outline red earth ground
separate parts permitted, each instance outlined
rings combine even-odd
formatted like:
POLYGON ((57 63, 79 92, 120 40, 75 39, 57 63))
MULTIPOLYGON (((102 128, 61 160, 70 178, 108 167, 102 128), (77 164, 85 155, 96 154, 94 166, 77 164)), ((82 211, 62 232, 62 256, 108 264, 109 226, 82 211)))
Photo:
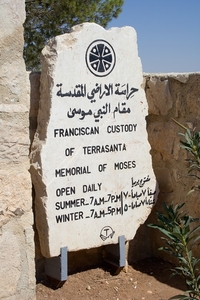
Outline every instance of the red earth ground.
POLYGON ((186 287, 182 278, 180 277, 174 277, 170 278, 171 273, 170 269, 174 266, 169 263, 153 258, 148 258, 133 264, 126 269, 126 273, 123 269, 118 275, 113 275, 108 266, 103 266, 69 275, 67 280, 62 287, 55 289, 50 281, 37 284, 37 300, 42 300, 46 299, 53 300, 89 300, 93 299, 102 300, 168 300, 169 298, 178 294, 184 294, 186 287))

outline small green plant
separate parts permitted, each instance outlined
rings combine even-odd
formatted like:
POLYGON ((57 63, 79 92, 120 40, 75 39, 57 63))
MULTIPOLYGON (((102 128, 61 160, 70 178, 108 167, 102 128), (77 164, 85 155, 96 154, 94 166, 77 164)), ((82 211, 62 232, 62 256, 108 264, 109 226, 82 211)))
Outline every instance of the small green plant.
POLYGON ((169 299, 183 299, 185 300, 200 299, 200 275, 197 266, 200 260, 192 256, 192 248, 195 244, 200 238, 197 231, 200 229, 200 224, 193 229, 191 229, 191 224, 200 219, 195 219, 180 210, 184 205, 184 203, 179 205, 169 205, 164 204, 165 213, 158 212, 158 224, 150 224, 147 226, 157 229, 166 236, 161 238, 165 240, 166 246, 159 249, 166 251, 172 255, 177 259, 178 265, 173 269, 172 275, 180 275, 184 278, 187 285, 188 289, 184 295, 178 295, 169 299))
MULTIPOLYGON (((193 228, 191 224, 196 221, 200 220, 199 218, 193 218, 183 211, 181 210, 185 203, 181 204, 173 205, 174 204, 168 205, 164 204, 164 213, 158 212, 158 224, 150 224, 148 226, 159 230, 165 237, 161 238, 165 240, 166 246, 159 249, 166 251, 177 259, 177 266, 172 269, 172 275, 181 275, 185 280, 188 289, 184 295, 177 295, 169 299, 196 300, 200 300, 200 273, 197 265, 200 263, 200 259, 194 257, 192 250, 193 247, 200 238, 199 233, 200 225, 193 228)), ((181 146, 184 149, 189 153, 189 158, 187 159, 188 165, 188 175, 193 176, 200 181, 199 171, 200 173, 200 132, 196 131, 196 129, 192 130, 184 126, 172 118, 175 123, 181 127, 185 132, 179 134, 184 137, 184 140, 180 140, 181 146)), ((193 192, 200 189, 200 185, 194 185, 189 192, 188 195, 193 192)))
MULTIPOLYGON (((179 133, 180 135, 184 137, 184 141, 180 139, 181 147, 184 149, 188 152, 190 157, 185 160, 189 162, 188 170, 188 174, 200 180, 199 174, 200 170, 200 132, 195 130, 197 129, 195 128, 192 130, 184 126, 178 122, 176 120, 172 119, 176 124, 185 130, 185 133, 179 133)), ((193 186, 188 194, 195 191, 196 190, 200 190, 200 185, 196 185, 194 186, 193 186)))

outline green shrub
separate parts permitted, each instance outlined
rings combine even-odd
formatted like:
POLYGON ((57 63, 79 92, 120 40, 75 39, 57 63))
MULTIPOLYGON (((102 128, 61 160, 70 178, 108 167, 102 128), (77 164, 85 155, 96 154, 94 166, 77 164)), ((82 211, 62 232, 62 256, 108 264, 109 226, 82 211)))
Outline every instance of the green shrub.
POLYGON ((200 275, 197 266, 200 260, 196 258, 192 255, 192 248, 200 238, 198 234, 198 230, 200 229, 200 224, 193 229, 191 229, 191 224, 200 219, 195 219, 180 210, 184 205, 184 203, 179 205, 169 205, 164 204, 165 213, 158 212, 158 224, 150 224, 147 226, 157 229, 166 236, 161 238, 165 240, 166 246, 159 249, 166 251, 172 255, 177 259, 177 265, 172 271, 172 275, 180 275, 184 278, 188 288, 185 295, 178 295, 170 299, 200 299, 200 275))
MULTIPOLYGON (((158 212, 158 224, 149 224, 148 226, 159 230, 165 236, 161 238, 165 240, 166 246, 159 249, 166 251, 176 258, 178 264, 172 270, 172 275, 179 275, 184 278, 188 289, 184 295, 177 295, 169 299, 174 299, 193 300, 200 299, 200 273, 198 267, 200 259, 193 257, 192 247, 197 244, 197 243, 200 238, 199 233, 200 225, 193 228, 192 223, 200 220, 199 218, 193 218, 182 210, 181 210, 185 203, 175 205, 173 204, 170 205, 164 204, 164 213, 158 212)), ((185 132, 179 134, 184 137, 184 140, 180 140, 181 146, 184 149, 188 152, 188 175, 194 177, 199 180, 200 164, 200 132, 197 132, 196 129, 192 130, 184 126, 175 120, 173 119, 174 122, 182 128, 185 132)), ((200 191, 200 185, 193 185, 188 194, 197 190, 200 191)))

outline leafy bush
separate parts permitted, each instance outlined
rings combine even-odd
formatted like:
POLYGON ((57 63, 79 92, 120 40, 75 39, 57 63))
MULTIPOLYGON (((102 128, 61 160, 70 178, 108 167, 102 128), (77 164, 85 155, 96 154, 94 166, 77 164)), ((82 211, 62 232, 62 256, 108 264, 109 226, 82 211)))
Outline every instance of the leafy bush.
MULTIPOLYGON (((181 146, 184 149, 188 152, 190 157, 186 160, 189 164, 188 171, 188 175, 193 176, 199 180, 200 180, 200 178, 198 174, 200 171, 200 132, 196 131, 196 127, 192 130, 184 126, 178 122, 176 120, 172 119, 175 123, 185 130, 185 133, 179 133, 180 135, 184 137, 184 141, 180 140, 181 146)), ((189 193, 190 193, 196 190, 200 190, 200 185, 195 185, 197 186, 193 186, 189 193)))
POLYGON ((198 270, 197 265, 200 261, 200 259, 195 258, 192 254, 192 248, 200 238, 198 234, 198 230, 200 229, 200 225, 196 226, 192 231, 191 224, 200 219, 195 219, 180 210, 184 205, 184 203, 179 205, 174 205, 172 204, 168 206, 164 204, 165 213, 158 212, 158 224, 150 224, 147 226, 157 229, 166 236, 161 238, 164 239, 166 243, 166 247, 161 247, 160 250, 166 251, 172 255, 176 258, 178 262, 178 266, 173 269, 172 275, 180 275, 184 278, 188 288, 186 292, 187 295, 178 295, 171 298, 172 299, 200 299, 200 275, 198 270))
MULTIPOLYGON (((177 259, 177 266, 172 269, 172 275, 179 275, 184 278, 188 289, 184 295, 177 295, 169 299, 195 300, 200 298, 200 273, 198 267, 199 259, 193 256, 192 248, 200 238, 199 233, 200 225, 193 228, 191 224, 196 221, 200 220, 199 218, 193 218, 183 211, 181 210, 185 203, 175 205, 173 204, 170 205, 164 204, 164 213, 158 212, 158 224, 149 224, 148 226, 159 230, 165 237, 161 238, 165 240, 166 246, 159 249, 168 252, 177 259)), ((197 132, 196 129, 192 130, 184 126, 175 120, 173 119, 175 123, 185 130, 185 132, 179 134, 185 138, 180 141, 181 147, 189 153, 188 164, 188 175, 200 179, 199 175, 200 169, 200 132, 197 132)), ((200 185, 193 186, 188 194, 196 190, 200 190, 200 185)))

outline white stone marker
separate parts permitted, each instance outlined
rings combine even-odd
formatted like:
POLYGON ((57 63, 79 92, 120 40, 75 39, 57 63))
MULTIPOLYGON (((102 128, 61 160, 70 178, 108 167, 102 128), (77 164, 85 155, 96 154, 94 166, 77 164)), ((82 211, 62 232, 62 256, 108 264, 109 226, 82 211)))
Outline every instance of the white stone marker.
POLYGON ((141 86, 143 81, 141 62, 138 56, 135 30, 131 27, 104 29, 98 25, 86 23, 75 27, 71 33, 58 36, 50 41, 43 50, 43 64, 41 94, 41 100, 38 121, 38 127, 32 151, 32 164, 31 171, 36 193, 36 220, 43 256, 48 257, 60 255, 60 248, 67 246, 69 251, 95 247, 108 244, 118 243, 118 237, 122 235, 128 240, 133 238, 138 228, 147 218, 156 199, 157 193, 156 180, 153 172, 145 120, 148 110, 144 91, 141 86))

